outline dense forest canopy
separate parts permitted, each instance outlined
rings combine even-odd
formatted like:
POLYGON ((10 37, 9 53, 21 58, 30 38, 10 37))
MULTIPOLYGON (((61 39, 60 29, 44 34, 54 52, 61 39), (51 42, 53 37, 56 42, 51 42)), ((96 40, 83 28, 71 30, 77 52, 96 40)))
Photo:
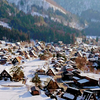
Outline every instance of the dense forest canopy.
POLYGON ((0 40, 4 39, 5 40, 12 41, 10 42, 23 41, 28 41, 29 40, 28 35, 22 32, 17 31, 19 30, 12 29, 12 30, 5 28, 2 26, 0 26, 0 40))

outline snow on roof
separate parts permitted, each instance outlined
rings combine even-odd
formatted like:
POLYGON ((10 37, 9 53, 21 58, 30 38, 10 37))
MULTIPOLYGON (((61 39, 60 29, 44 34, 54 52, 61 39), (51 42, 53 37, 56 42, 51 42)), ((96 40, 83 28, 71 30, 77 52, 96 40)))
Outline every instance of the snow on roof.
POLYGON ((73 95, 69 93, 64 93, 64 95, 62 96, 69 98, 73 100, 74 99, 74 95, 73 95))
POLYGON ((74 76, 73 77, 74 79, 79 80, 81 78, 74 76))
POLYGON ((2 41, 0 40, 1 43, 4 44, 5 44, 5 41, 2 41))
POLYGON ((96 88, 94 89, 90 89, 93 90, 100 90, 100 88, 96 88))
POLYGON ((100 76, 100 74, 90 73, 83 73, 83 72, 79 74, 82 76, 86 76, 92 79, 99 80, 100 76))
POLYGON ((67 69, 72 68, 74 67, 68 64, 68 65, 64 67, 67 69))
POLYGON ((95 55, 100 55, 100 53, 95 53, 95 55))
POLYGON ((58 47, 55 47, 56 52, 57 51, 60 51, 62 49, 58 47))
POLYGON ((95 61, 92 66, 96 66, 97 68, 98 65, 95 61))
POLYGON ((94 58, 88 58, 89 60, 93 61, 97 60, 94 58))
POLYGON ((85 47, 89 45, 84 43, 83 45, 84 45, 85 47))
POLYGON ((77 81, 82 84, 83 83, 89 82, 89 80, 85 79, 81 79, 77 81))
POLYGON ((80 90, 78 88, 72 87, 67 87, 75 90, 80 90))
POLYGON ((39 76, 41 81, 47 81, 48 79, 52 80, 50 79, 54 80, 51 76, 43 75, 37 75, 39 76))
POLYGON ((82 88, 87 89, 93 89, 100 88, 99 86, 85 86, 82 88))
POLYGON ((12 66, 13 65, 6 66, 4 65, 0 65, 0 75, 2 71, 5 70, 9 73, 9 71, 12 66))

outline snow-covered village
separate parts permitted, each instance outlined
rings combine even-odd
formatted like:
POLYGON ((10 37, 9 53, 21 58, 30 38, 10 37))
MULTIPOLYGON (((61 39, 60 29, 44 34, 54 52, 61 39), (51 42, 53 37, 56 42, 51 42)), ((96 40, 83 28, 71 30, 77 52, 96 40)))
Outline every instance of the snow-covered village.
POLYGON ((1 40, 0 43, 0 95, 0 100, 52 100, 50 99, 59 100, 100 100, 100 49, 99 44, 94 44, 88 41, 93 41, 93 39, 87 39, 88 43, 86 44, 82 42, 82 38, 77 38, 75 45, 71 45, 69 44, 67 45, 60 41, 57 43, 46 43, 42 41, 37 41, 39 40, 28 42, 15 42, 17 43, 6 42, 1 40))
POLYGON ((0 100, 100 100, 100 0, 0 0, 0 100))

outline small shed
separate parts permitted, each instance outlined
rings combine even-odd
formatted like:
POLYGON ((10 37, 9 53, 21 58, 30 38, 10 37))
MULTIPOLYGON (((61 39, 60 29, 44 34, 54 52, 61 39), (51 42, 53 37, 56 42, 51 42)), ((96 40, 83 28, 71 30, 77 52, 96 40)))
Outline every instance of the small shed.
POLYGON ((31 93, 33 96, 36 95, 40 95, 40 91, 38 87, 33 86, 31 89, 31 93))
POLYGON ((13 65, 18 64, 16 63, 20 64, 21 60, 21 58, 19 57, 15 57, 12 62, 13 65))
POLYGON ((5 81, 9 79, 12 81, 12 78, 10 74, 5 70, 4 69, 1 73, 1 78, 5 80, 5 81))

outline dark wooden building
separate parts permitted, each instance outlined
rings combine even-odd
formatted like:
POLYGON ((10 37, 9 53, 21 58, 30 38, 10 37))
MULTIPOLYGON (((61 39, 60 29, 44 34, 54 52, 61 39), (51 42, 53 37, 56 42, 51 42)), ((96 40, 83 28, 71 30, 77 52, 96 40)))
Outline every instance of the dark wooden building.
POLYGON ((54 89, 59 89, 59 87, 57 83, 51 79, 47 86, 45 87, 49 90, 52 89, 56 90, 54 89))
POLYGON ((98 86, 98 81, 96 80, 85 77, 86 78, 80 79, 76 82, 78 86, 82 87, 87 86, 98 86))
POLYGON ((59 87, 57 83, 51 79, 47 86, 44 88, 46 89, 45 93, 47 96, 51 96, 54 92, 55 91, 59 89, 59 87))
POLYGON ((12 63, 13 65, 20 64, 21 61, 19 57, 15 57, 12 61, 12 63))
POLYGON ((31 94, 34 95, 40 95, 40 91, 38 87, 33 86, 31 89, 31 94))
POLYGON ((7 80, 11 80, 12 82, 12 78, 10 74, 5 70, 3 70, 1 74, 1 78, 5 80, 6 81, 7 80))
POLYGON ((81 94, 81 93, 79 89, 71 87, 68 87, 65 93, 64 94, 63 93, 61 97, 66 100, 77 100, 77 97, 82 95, 81 94))
POLYGON ((62 73, 62 80, 72 80, 74 75, 72 72, 70 72, 66 71, 62 73))

